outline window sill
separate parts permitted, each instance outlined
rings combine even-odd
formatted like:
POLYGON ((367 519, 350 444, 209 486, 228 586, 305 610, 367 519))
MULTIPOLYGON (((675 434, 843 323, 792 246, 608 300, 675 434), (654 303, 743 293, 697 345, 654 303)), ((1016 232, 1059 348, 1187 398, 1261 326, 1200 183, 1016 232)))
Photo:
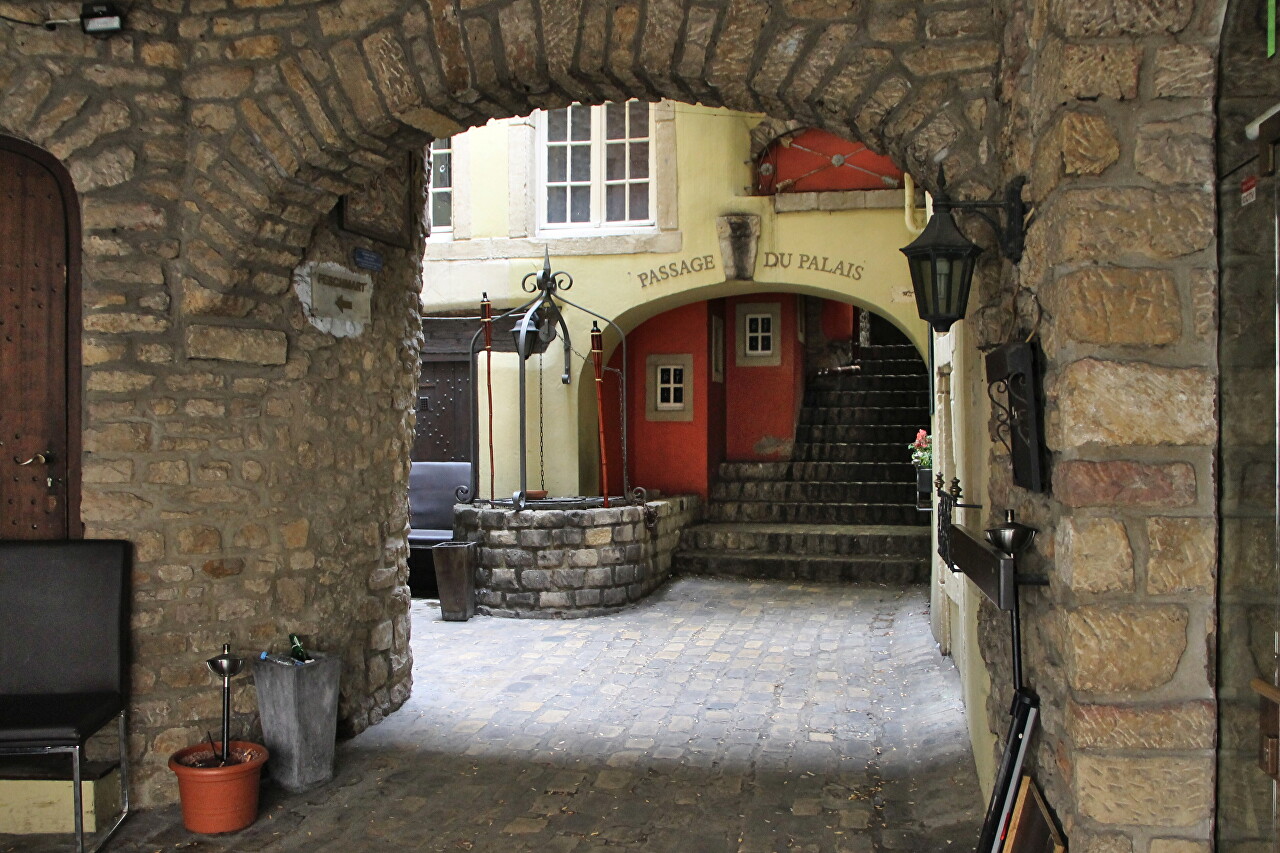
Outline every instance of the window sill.
POLYGON ((533 238, 471 238, 427 243, 425 256, 427 261, 482 260, 487 259, 540 257, 545 249, 555 256, 613 255, 646 253, 665 254, 678 253, 682 247, 682 232, 675 230, 662 232, 565 236, 543 235, 533 238))

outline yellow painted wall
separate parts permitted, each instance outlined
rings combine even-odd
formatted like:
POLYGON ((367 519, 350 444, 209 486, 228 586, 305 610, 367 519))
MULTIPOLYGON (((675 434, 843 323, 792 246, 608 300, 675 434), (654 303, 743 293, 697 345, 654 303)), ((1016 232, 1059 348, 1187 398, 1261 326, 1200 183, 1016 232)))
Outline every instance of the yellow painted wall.
MULTIPOLYGON (((498 251, 481 251, 466 260, 428 261, 424 267, 424 311, 473 310, 486 291, 499 311, 516 307, 531 297, 521 290, 521 278, 542 268, 542 247, 550 247, 553 268, 571 274, 575 284, 565 297, 617 322, 625 331, 673 307, 710 298, 768 291, 796 292, 851 302, 889 318, 922 347, 926 326, 916 317, 906 265, 897 249, 914 238, 905 227, 901 209, 773 213, 773 198, 745 194, 751 183, 749 130, 759 118, 729 111, 675 104, 679 248, 678 252, 558 255, 555 236, 520 241, 527 254, 501 257, 498 251), (761 224, 754 281, 725 281, 717 225, 719 215, 758 214, 761 224), (707 267, 659 280, 662 269, 681 271, 681 264, 707 267), (846 270, 858 266, 856 278, 831 273, 842 261, 846 270), (769 262, 782 253, 791 257, 791 268, 769 262), (801 255, 811 259, 803 270, 801 255)), ((560 385, 562 357, 558 340, 543 358, 545 431, 547 484, 552 493, 572 494, 595 487, 595 388, 581 382, 584 366, 590 378, 590 362, 575 356, 577 393, 560 385)), ((470 181, 471 234, 465 242, 478 245, 505 240, 510 232, 512 211, 507 202, 511 180, 506 122, 497 121, 470 131, 466 181, 470 181)), ((516 357, 500 356, 494 360, 495 430, 497 496, 509 496, 518 486, 516 357)), ((575 350, 587 356, 591 317, 570 308, 566 313, 575 350)), ((536 425, 530 427, 529 485, 534 488, 538 464, 536 425)), ((536 358, 530 361, 529 420, 536 421, 536 358)), ((488 496, 487 437, 482 440, 482 494, 488 496)), ((511 321, 503 321, 497 333, 505 335, 511 321)))

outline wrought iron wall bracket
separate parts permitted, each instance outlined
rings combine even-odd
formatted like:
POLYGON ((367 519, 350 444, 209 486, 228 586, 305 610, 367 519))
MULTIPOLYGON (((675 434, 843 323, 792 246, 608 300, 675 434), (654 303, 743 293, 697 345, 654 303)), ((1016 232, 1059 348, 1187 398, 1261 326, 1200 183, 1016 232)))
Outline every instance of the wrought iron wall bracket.
POLYGON ((937 476, 937 486, 938 506, 936 519, 938 546, 938 554, 951 571, 957 571, 952 555, 951 534, 953 510, 957 508, 981 509, 983 505, 958 502, 961 491, 958 480, 954 480, 950 491, 942 488, 943 477, 940 472, 937 476))
POLYGON ((1014 484, 1039 494, 1047 490, 1044 460, 1045 454, 1042 432, 1042 412, 1037 354, 1033 344, 1024 342, 1001 346, 987 355, 986 364, 989 397, 992 403, 996 422, 996 437, 1010 454, 1014 484), (1002 395, 1007 402, 1001 402, 1002 395))
POLYGON ((934 200, 934 209, 943 211, 954 210, 975 213, 989 224, 996 235, 1002 256, 1014 263, 1020 263, 1024 249, 1027 213, 1029 209, 1021 194, 1028 179, 1024 176, 1018 176, 1008 183, 1003 200, 967 201, 952 201, 946 192, 944 175, 940 169, 939 180, 939 194, 934 200), (1003 214, 1004 223, 986 211, 1003 214))

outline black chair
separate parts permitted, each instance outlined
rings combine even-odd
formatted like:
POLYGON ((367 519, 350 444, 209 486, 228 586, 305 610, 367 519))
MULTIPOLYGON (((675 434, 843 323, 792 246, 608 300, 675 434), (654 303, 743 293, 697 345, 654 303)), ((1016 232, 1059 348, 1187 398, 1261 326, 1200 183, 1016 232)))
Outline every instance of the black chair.
POLYGON ((81 783, 84 744, 114 718, 119 720, 119 769, 121 812, 115 823, 100 836, 93 850, 99 850, 128 816, 128 744, 126 719, 129 582, 131 543, 118 541, 0 541, 0 760, 15 756, 70 755, 77 852, 85 853, 81 783))
POLYGON ((457 489, 470 486, 471 462, 412 462, 411 466, 408 495, 410 528, 408 542, 411 551, 410 586, 414 591, 434 588, 434 577, 429 576, 433 562, 430 558, 430 547, 453 539, 453 509, 458 500, 457 489), (422 571, 418 570, 419 561, 413 560, 413 551, 424 557, 422 571))

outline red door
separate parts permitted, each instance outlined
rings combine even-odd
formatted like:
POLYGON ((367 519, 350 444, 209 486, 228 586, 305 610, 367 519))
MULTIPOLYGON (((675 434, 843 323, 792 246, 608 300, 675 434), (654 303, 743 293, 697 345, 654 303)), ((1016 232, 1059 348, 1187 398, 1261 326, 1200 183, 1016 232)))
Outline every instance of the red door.
POLYGON ((78 280, 79 212, 70 181, 60 164, 48 154, 16 140, 0 137, 0 539, 78 539, 78 428, 78 301, 75 285, 78 280))

